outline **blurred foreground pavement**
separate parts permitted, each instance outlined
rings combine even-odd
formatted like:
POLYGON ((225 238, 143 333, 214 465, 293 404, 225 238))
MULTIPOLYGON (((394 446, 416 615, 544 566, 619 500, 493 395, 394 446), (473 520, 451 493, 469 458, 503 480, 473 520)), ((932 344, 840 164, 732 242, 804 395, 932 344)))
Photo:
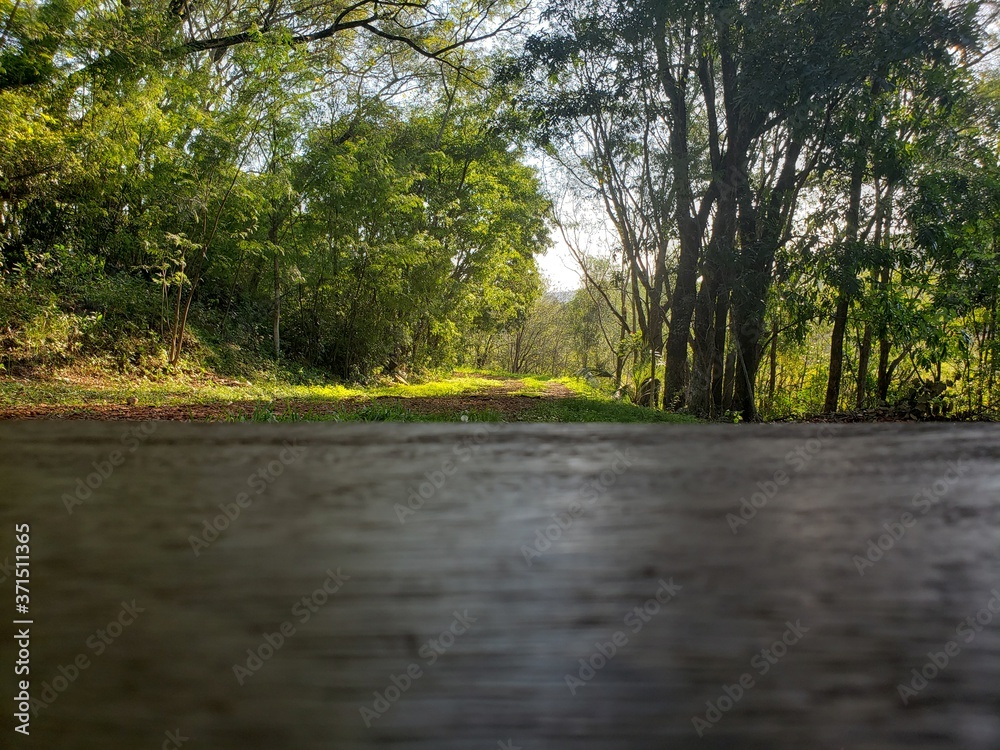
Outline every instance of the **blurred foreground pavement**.
POLYGON ((687 748, 892 750, 893 748, 1000 749, 1000 431, 990 425, 712 425, 254 424, 51 422, 0 423, 0 689, 4 710, 0 747, 105 750, 205 749, 630 750, 687 748), (15 611, 15 526, 23 523, 30 552, 28 613, 15 611), (30 679, 30 736, 16 733, 17 681, 30 679), (27 643, 29 675, 14 674, 27 643))

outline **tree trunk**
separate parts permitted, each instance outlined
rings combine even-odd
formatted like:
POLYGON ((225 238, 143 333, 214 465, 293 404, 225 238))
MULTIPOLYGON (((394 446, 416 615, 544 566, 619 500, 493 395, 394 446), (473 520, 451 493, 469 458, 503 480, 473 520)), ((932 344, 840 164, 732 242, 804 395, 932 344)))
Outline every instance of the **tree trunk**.
POLYGON ((684 404, 685 377, 687 366, 687 355, 690 327, 693 314, 696 290, 698 250, 696 240, 692 242, 682 242, 676 284, 672 299, 670 324, 666 346, 666 364, 664 390, 664 408, 669 409, 678 408, 684 404))
MULTIPOLYGON (((663 331, 662 312, 658 301, 654 300, 650 302, 649 313, 649 319, 650 352, 651 356, 650 373, 654 386, 658 386, 657 369, 658 361, 662 357, 663 343, 663 331)), ((654 388, 654 398, 649 405, 654 408, 659 408, 658 391, 654 388)))
POLYGON ((689 391, 689 405, 693 413, 711 417, 714 405, 721 402, 721 382, 716 392, 716 379, 722 377, 721 366, 724 351, 728 303, 724 296, 724 283, 735 243, 737 206, 735 190, 741 176, 736 168, 728 163, 719 180, 719 195, 712 227, 712 235, 705 253, 702 273, 703 279, 697 298, 692 347, 694 354, 689 391), (718 346, 720 335, 722 344, 718 346))
POLYGON ((734 391, 734 382, 736 374, 736 363, 737 353, 735 347, 731 347, 726 357, 723 393, 723 402, 722 407, 724 412, 732 410, 734 391))
POLYGON ((889 360, 891 345, 887 334, 881 337, 879 341, 879 357, 877 381, 877 399, 881 402, 887 402, 887 397, 889 382, 889 360))
POLYGON ((856 396, 856 408, 860 409, 864 408, 867 391, 867 381, 872 345, 872 332, 870 323, 865 322, 864 331, 859 353, 856 396))
POLYGON ((850 298, 845 290, 841 290, 837 303, 834 321, 829 362, 829 373, 824 408, 824 413, 832 413, 837 410, 843 366, 843 346, 850 302, 850 298))
POLYGON ((854 273, 854 263, 852 259, 859 234, 860 204, 866 156, 866 151, 862 149, 856 157, 852 168, 849 201, 845 230, 845 245, 841 281, 834 320, 830 352, 828 381, 824 407, 824 412, 831 413, 837 410, 839 399, 843 367, 843 348, 850 302, 849 279, 854 273))
POLYGON ((688 391, 688 406, 691 412, 700 416, 711 416, 711 395, 712 369, 715 357, 715 311, 718 292, 717 268, 710 268, 706 258, 701 285, 697 298, 691 344, 693 355, 688 391))
POLYGON ((790 137, 785 146, 780 174, 771 190, 758 192, 758 204, 754 205, 745 170, 741 174, 738 192, 738 229, 740 244, 739 264, 731 285, 731 303, 734 341, 738 352, 734 392, 733 409, 740 411, 745 422, 759 419, 756 406, 755 383, 762 353, 760 343, 766 326, 765 317, 768 295, 772 284, 774 260, 777 251, 787 239, 787 228, 796 203, 801 176, 797 169, 804 144, 795 137, 790 137))
POLYGON ((685 89, 674 77, 674 65, 667 43, 667 16, 664 6, 654 5, 652 20, 659 82, 669 102, 670 114, 669 144, 674 185, 673 211, 680 245, 676 285, 672 298, 670 324, 666 348, 666 366, 664 380, 664 408, 676 408, 683 405, 689 335, 696 296, 698 264, 704 224, 701 219, 707 204, 705 200, 697 214, 694 208, 694 193, 690 171, 690 159, 688 139, 689 119, 687 94, 685 89))
POLYGON ((274 288, 273 291, 274 300, 273 331, 274 355, 276 359, 280 358, 281 349, 280 344, 280 323, 281 313, 280 290, 280 277, 279 254, 276 246, 273 251, 273 270, 274 274, 273 281, 274 288))
POLYGON ((769 352, 769 369, 768 392, 768 408, 773 411, 777 379, 777 361, 778 339, 778 322, 776 318, 772 324, 772 328, 769 352))
POLYGON ((725 286, 718 293, 715 315, 715 331, 714 354, 712 381, 712 414, 719 414, 723 413, 726 349, 728 326, 730 292, 725 286))
POLYGON ((755 392, 755 381, 760 362, 760 349, 761 327, 766 304, 765 300, 770 277, 758 279, 746 293, 734 294, 733 307, 734 321, 738 323, 734 335, 737 352, 736 370, 734 382, 733 408, 741 413, 743 420, 747 422, 757 421, 758 417, 755 392))

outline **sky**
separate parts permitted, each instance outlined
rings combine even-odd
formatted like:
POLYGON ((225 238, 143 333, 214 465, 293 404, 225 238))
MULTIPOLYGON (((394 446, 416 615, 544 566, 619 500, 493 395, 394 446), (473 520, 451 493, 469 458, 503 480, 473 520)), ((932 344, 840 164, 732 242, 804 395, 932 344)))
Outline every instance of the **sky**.
POLYGON ((527 156, 526 163, 534 168, 540 180, 544 193, 550 197, 557 220, 549 223, 550 238, 554 244, 545 255, 536 256, 539 269, 548 282, 552 291, 571 291, 583 288, 583 281, 579 266, 563 234, 564 230, 576 248, 588 257, 605 256, 616 242, 617 233, 600 204, 594 197, 586 198, 586 189, 574 184, 560 166, 540 153, 534 153, 527 156))
POLYGON ((561 290, 575 290, 582 287, 581 279, 577 264, 565 243, 556 231, 552 234, 556 242, 545 255, 537 256, 537 263, 544 277, 548 280, 550 288, 554 291, 561 290))

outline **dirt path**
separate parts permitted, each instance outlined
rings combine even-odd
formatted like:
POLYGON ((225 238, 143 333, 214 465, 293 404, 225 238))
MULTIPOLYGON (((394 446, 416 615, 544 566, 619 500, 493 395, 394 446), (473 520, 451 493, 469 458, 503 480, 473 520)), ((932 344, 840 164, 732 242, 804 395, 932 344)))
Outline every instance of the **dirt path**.
POLYGON ((386 396, 337 400, 309 399, 276 399, 272 401, 249 400, 228 402, 200 403, 195 402, 165 405, 121 404, 0 406, 0 419, 71 419, 144 421, 149 420, 188 421, 224 421, 242 417, 248 419, 265 408, 278 417, 291 414, 320 416, 349 413, 371 404, 396 405, 418 414, 456 414, 473 411, 496 411, 508 418, 515 418, 537 405, 540 400, 568 398, 577 395, 562 383, 548 383, 542 395, 525 395, 520 393, 525 387, 524 381, 496 376, 488 376, 497 383, 479 393, 452 396, 412 397, 386 396))

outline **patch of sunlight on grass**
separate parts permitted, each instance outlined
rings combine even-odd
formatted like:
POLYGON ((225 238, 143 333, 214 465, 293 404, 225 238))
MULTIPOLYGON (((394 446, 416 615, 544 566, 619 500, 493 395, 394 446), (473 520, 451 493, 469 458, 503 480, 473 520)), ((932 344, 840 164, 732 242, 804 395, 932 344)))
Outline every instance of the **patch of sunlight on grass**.
POLYGON ((524 385, 519 388, 512 390, 512 394, 528 396, 542 396, 549 392, 548 384, 552 382, 551 378, 531 375, 523 375, 517 379, 524 385))
POLYGON ((480 377, 452 377, 423 383, 406 385, 401 384, 369 389, 365 391, 366 395, 374 397, 379 396, 388 396, 405 398, 458 396, 495 390, 498 386, 502 386, 502 381, 480 377))
POLYGON ((126 403, 131 398, 135 398, 140 405, 167 406, 182 404, 206 404, 284 399, 335 401, 381 397, 415 398, 456 396, 495 391, 503 386, 503 381, 485 377, 446 377, 421 383, 368 387, 337 384, 301 385, 272 380, 247 381, 243 383, 221 382, 210 377, 166 376, 154 380, 103 375, 99 377, 56 377, 45 379, 0 378, 0 405, 15 406, 54 405, 78 406, 126 403))

